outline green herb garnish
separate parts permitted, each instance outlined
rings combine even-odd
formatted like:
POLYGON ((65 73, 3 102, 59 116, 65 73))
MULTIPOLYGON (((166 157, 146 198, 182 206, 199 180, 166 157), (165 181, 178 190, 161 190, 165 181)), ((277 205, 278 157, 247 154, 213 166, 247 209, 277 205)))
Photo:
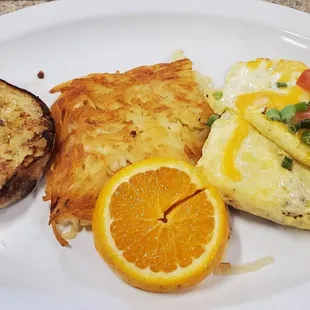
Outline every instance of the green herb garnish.
POLYGON ((292 133, 296 133, 301 129, 310 129, 310 119, 306 119, 304 120, 303 120, 296 124, 291 124, 288 126, 288 130, 292 133))
POLYGON ((223 92, 222 92, 218 91, 220 92, 215 92, 214 91, 213 96, 216 100, 220 100, 222 98, 223 94, 223 92))
POLYGON ((302 102, 295 104, 296 113, 297 112, 306 111, 308 108, 308 106, 306 102, 302 102))
POLYGON ((297 124, 301 130, 302 128, 305 129, 310 129, 310 119, 305 119, 301 121, 297 124))
POLYGON ((305 131, 304 133, 303 131, 301 138, 302 142, 308 145, 310 145, 310 131, 305 131))
POLYGON ((212 114, 209 118, 206 124, 206 125, 211 127, 214 122, 218 119, 219 119, 219 115, 215 114, 212 114))
POLYGON ((290 157, 285 156, 281 164, 281 166, 285 169, 289 170, 290 172, 292 169, 293 163, 293 159, 289 158, 290 157))
POLYGON ((300 128, 299 128, 298 124, 294 125, 295 124, 290 124, 288 127, 289 132, 293 134, 296 134, 300 128))
POLYGON ((276 121, 281 121, 281 117, 280 112, 275 108, 271 108, 273 109, 268 110, 266 114, 266 115, 269 120, 276 121))
POLYGON ((277 82, 276 85, 278 88, 283 88, 287 87, 287 83, 277 82))
POLYGON ((296 109, 295 105, 288 105, 282 109, 280 113, 281 114, 281 118, 283 123, 288 124, 295 115, 296 113, 296 109))

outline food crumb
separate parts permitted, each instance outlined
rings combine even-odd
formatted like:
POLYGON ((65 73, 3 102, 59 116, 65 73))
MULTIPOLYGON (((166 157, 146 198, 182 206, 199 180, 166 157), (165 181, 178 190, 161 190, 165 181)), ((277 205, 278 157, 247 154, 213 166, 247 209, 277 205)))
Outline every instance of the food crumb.
POLYGON ((137 134, 136 131, 132 130, 130 133, 131 136, 135 138, 137 134))
POLYGON ((265 107, 261 109, 261 113, 264 114, 266 114, 267 108, 268 107, 265 107))
POLYGON ((40 70, 37 75, 38 78, 40 79, 44 79, 45 74, 44 73, 42 70, 40 70))

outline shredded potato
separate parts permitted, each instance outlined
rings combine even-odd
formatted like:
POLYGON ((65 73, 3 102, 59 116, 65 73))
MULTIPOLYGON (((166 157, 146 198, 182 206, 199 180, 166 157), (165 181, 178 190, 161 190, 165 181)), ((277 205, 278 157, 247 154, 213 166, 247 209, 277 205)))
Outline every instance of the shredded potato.
POLYGON ((57 239, 63 245, 68 245, 67 239, 75 238, 82 225, 91 224, 93 209, 98 195, 110 177, 127 165, 151 157, 169 157, 186 161, 195 165, 201 156, 202 148, 209 132, 206 122, 213 112, 204 96, 204 88, 211 83, 207 78, 201 78, 192 69, 192 62, 187 58, 175 62, 150 66, 139 67, 124 73, 106 74, 93 74, 61 84, 53 88, 50 92, 61 92, 60 96, 51 109, 56 125, 56 139, 54 160, 48 173, 45 200, 51 200, 50 222, 57 239), (71 231, 62 233, 61 226, 71 223, 71 231))
POLYGON ((214 272, 215 275, 223 276, 234 275, 238 275, 242 274, 256 271, 270 264, 274 263, 274 258, 271 256, 267 256, 255 261, 251 262, 241 265, 232 265, 229 263, 224 262, 220 264, 214 272))
POLYGON ((184 50, 178 49, 176 50, 172 53, 171 62, 172 60, 172 62, 180 60, 186 59, 186 57, 183 51, 184 50))

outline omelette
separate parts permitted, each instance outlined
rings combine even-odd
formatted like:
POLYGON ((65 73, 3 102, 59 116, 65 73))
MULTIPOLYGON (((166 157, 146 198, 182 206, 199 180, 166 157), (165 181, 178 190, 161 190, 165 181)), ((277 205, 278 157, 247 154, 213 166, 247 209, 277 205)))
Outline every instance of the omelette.
POLYGON ((129 164, 151 157, 168 157, 186 161, 195 165, 202 154, 202 148, 210 130, 205 124, 212 113, 205 96, 205 84, 201 76, 192 70, 192 62, 188 59, 182 59, 174 62, 139 67, 123 73, 113 73, 93 74, 61 84, 53 88, 51 92, 61 92, 60 96, 50 109, 56 124, 56 139, 54 156, 51 167, 47 175, 46 195, 43 199, 51 201, 50 221, 57 240, 63 245, 68 245, 67 239, 74 238, 81 227, 90 225, 96 200, 105 183, 118 171, 129 164), (63 227, 68 224, 70 231, 63 231, 63 227))
POLYGON ((306 166, 295 161, 291 171, 282 167, 281 163, 288 154, 275 143, 264 136, 245 120, 231 110, 227 110, 212 126, 212 129, 204 146, 202 158, 198 161, 198 166, 204 173, 208 181, 219 189, 226 203, 236 208, 273 221, 285 225, 297 227, 303 229, 310 229, 310 169, 306 166))
POLYGON ((310 148, 309 143, 305 143, 301 138, 306 129, 297 130, 293 132, 290 128, 295 126, 294 122, 300 113, 296 111, 296 106, 302 106, 304 110, 303 115, 309 115, 310 88, 300 87, 300 76, 307 71, 307 66, 299 61, 259 59, 254 61, 240 62, 233 65, 227 75, 220 97, 212 100, 210 104, 216 113, 222 116, 212 124, 211 131, 203 149, 203 154, 198 163, 210 183, 218 187, 226 203, 236 208, 284 225, 292 226, 303 229, 310 229, 310 148), (277 115, 270 118, 270 112, 277 115))
MULTIPOLYGON (((307 110, 306 112, 307 117, 310 108, 306 105, 310 100, 310 91, 299 86, 296 83, 303 72, 307 69, 306 65, 300 62, 285 60, 258 59, 254 61, 240 62, 233 65, 228 74, 225 83, 223 91, 223 96, 217 103, 215 110, 220 113, 227 108, 232 109, 265 136, 273 141, 279 146, 300 162, 310 167, 310 146, 302 142, 301 136, 305 130, 300 130, 296 133, 290 132, 287 122, 273 121, 268 118, 268 111, 272 109, 281 112, 286 107, 292 108, 299 103, 304 103, 307 110)), ((294 117, 291 122, 294 123, 294 117)))

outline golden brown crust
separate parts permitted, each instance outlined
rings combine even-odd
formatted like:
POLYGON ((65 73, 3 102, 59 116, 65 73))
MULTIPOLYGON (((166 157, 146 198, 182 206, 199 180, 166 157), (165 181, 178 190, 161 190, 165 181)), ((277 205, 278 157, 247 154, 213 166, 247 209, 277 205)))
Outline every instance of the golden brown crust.
POLYGON ((229 201, 229 205, 237 210, 240 210, 267 220, 284 226, 289 226, 299 228, 299 229, 310 230, 310 213, 300 214, 295 214, 288 212, 284 212, 280 210, 280 208, 278 212, 269 212, 264 209, 257 209, 249 208, 246 206, 239 207, 242 205, 231 200, 229 201))
POLYGON ((93 74, 64 83, 54 87, 50 92, 61 92, 60 96, 52 107, 51 111, 56 123, 56 134, 55 153, 52 166, 47 175, 47 183, 45 200, 51 200, 51 208, 50 223, 60 223, 73 216, 79 220, 91 221, 95 203, 99 193, 109 178, 121 168, 136 161, 155 156, 166 156, 187 161, 195 165, 201 156, 202 146, 210 130, 205 124, 212 111, 207 102, 204 93, 197 81, 195 73, 192 69, 192 63, 188 58, 177 62, 138 67, 124 73, 106 74, 93 74))
POLYGON ((68 246, 69 244, 70 243, 63 238, 62 237, 58 229, 57 230, 56 222, 54 221, 52 221, 51 224, 53 232, 58 242, 63 246, 68 246))
POLYGON ((5 81, 0 79, 0 104, 2 109, 0 113, 1 124, 0 135, 2 146, 0 150, 0 165, 1 169, 0 180, 0 208, 8 206, 24 197, 32 191, 36 185, 47 163, 53 148, 55 135, 55 127, 53 119, 48 108, 42 100, 26 90, 17 87, 5 81))

